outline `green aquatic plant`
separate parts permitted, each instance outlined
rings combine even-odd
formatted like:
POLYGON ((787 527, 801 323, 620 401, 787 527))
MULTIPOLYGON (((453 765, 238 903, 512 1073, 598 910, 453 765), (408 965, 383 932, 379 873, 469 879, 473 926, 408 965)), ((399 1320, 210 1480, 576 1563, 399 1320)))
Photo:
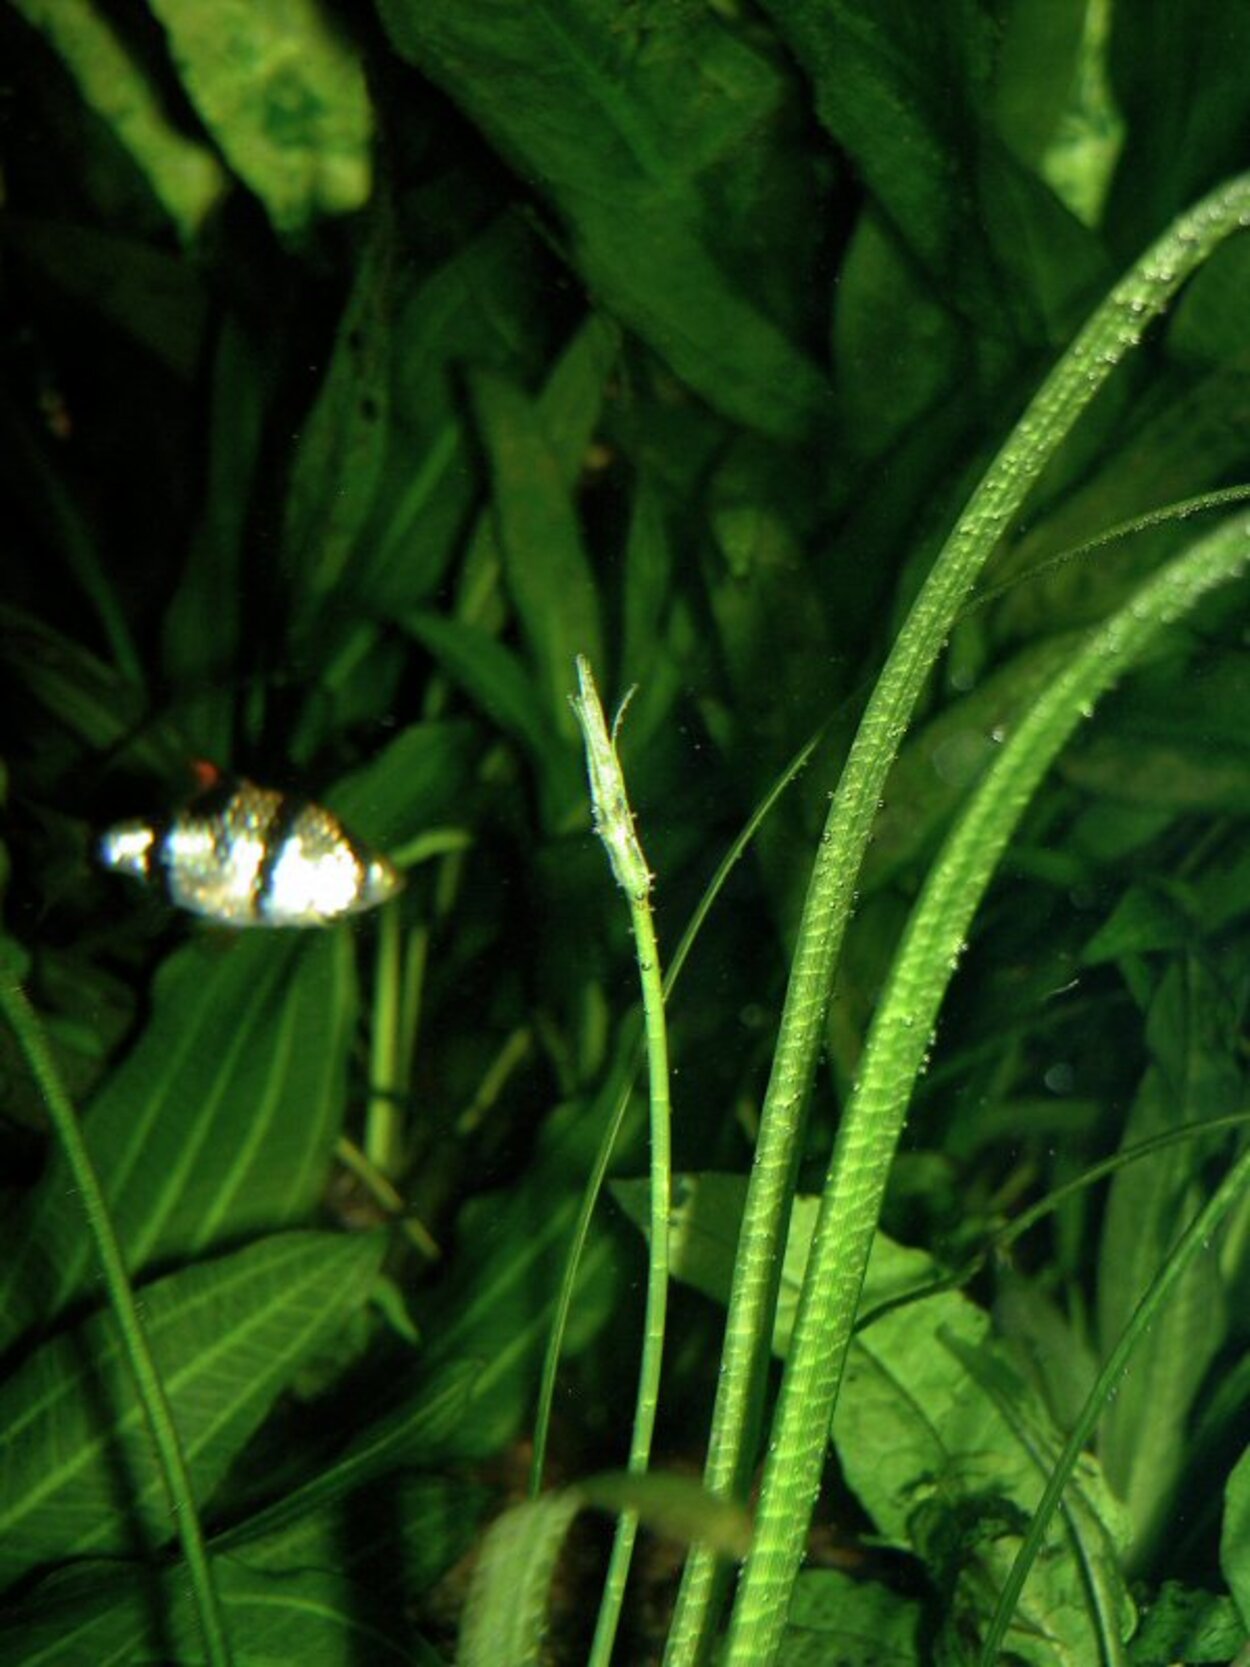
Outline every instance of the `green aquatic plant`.
POLYGON ((7 80, 0 474, 9 529, 0 616, 3 990, 0 1047, 0 1657, 17 1661, 647 1663, 1149 1663, 1235 1659, 1249 1638, 1244 1014, 1250 1009, 1250 681, 1244 632, 1250 340, 1247 25, 1235 6, 769 0, 757 8, 601 0, 379 0, 376 19, 334 1, 125 9, 0 5, 7 80), (319 805, 407 871, 402 893, 333 930, 220 932, 92 864, 101 828, 166 822, 206 772, 197 759, 319 805), (625 706, 608 728, 589 673, 625 706))

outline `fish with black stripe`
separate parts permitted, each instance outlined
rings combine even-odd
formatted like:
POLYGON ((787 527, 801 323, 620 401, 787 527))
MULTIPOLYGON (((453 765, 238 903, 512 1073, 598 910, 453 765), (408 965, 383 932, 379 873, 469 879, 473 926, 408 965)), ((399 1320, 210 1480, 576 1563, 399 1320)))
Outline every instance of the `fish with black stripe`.
POLYGON ((171 903, 204 918, 231 927, 316 927, 374 908, 397 894, 404 879, 387 857, 371 851, 347 831, 332 811, 301 797, 258 785, 244 778, 209 776, 213 783, 170 818, 156 821, 136 819, 115 824, 102 835, 97 852, 104 867, 139 879, 160 890, 171 903))

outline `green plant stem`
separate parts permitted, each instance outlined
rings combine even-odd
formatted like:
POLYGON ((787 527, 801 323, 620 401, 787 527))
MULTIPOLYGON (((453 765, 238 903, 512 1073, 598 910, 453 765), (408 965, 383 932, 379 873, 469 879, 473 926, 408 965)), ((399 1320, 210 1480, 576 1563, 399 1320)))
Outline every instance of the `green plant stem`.
POLYGON ((939 1008, 973 917, 1002 853, 1051 761, 1099 697, 1167 624, 1179 618, 1213 587, 1235 575, 1250 559, 1250 515, 1223 524, 1141 586, 1123 607, 1094 630, 1020 720, 948 837, 912 912, 870 1029, 859 1078, 839 1127, 806 1268, 761 1492, 755 1544, 744 1568, 725 1667, 767 1667, 776 1657, 818 1487, 833 1413, 890 1166, 917 1078, 927 1057, 939 1008))
POLYGON ((335 1154, 342 1165, 352 1173, 381 1208, 394 1218, 400 1230, 423 1256, 432 1261, 438 1261, 443 1253, 425 1224, 409 1213, 404 1199, 387 1176, 377 1169, 357 1146, 345 1136, 340 1136, 335 1145, 335 1154))
POLYGON ((477 1130, 495 1105, 513 1073, 529 1057, 533 1044, 533 1033, 528 1025, 514 1027, 488 1066, 470 1103, 455 1119, 454 1130, 457 1138, 464 1139, 477 1130))
POLYGON ((1241 1155, 1181 1235, 1143 1295, 1110 1355, 1106 1359, 1054 1466, 1004 1585, 982 1648, 981 1667, 998 1667, 999 1653, 1029 1571, 1041 1547, 1047 1529, 1073 1471, 1111 1397, 1121 1381, 1134 1348, 1148 1330, 1173 1289, 1199 1253, 1209 1248, 1221 1223, 1250 1184, 1250 1150, 1241 1155))
MULTIPOLYGON (((593 1215, 630 1103, 640 1052, 632 1045, 624 1051, 629 1060, 624 1083, 615 1096, 583 1194, 565 1262, 545 1353, 536 1413, 532 1461, 528 1489, 530 1497, 537 1497, 541 1489, 547 1442, 560 1359, 577 1276, 593 1215)), ((828 730, 825 724, 802 746, 770 787, 724 855, 685 928, 665 974, 663 992, 666 1005, 671 998, 703 923, 730 874, 753 840, 756 833, 788 786, 803 771, 828 730)))
MULTIPOLYGON (((644 1333, 628 1468, 633 1475, 647 1471, 658 1405, 665 1331, 669 1269, 669 1221, 671 1190, 671 1110, 664 990, 650 901, 652 878, 638 841, 615 746, 615 727, 609 736, 588 661, 578 656, 579 692, 573 703, 585 740, 596 831, 604 844, 615 877, 628 898, 642 997, 650 1093, 650 1217, 644 1333)), ((589 1660, 590 1667, 608 1667, 618 1626, 638 1525, 637 1511, 626 1510, 619 1518, 589 1660)))
MULTIPOLYGON (((818 848, 803 911, 753 1165, 730 1303, 704 1484, 712 1494, 741 1497, 754 1460, 781 1261, 807 1103, 821 1049, 832 982, 865 853, 889 772, 921 693, 977 576, 1075 421, 1182 283, 1221 241, 1250 222, 1250 176, 1224 185, 1176 221, 1102 303, 1044 382, 987 472, 937 557, 888 658, 857 731, 818 848)), ((666 1658, 667 1667, 690 1667, 706 1646, 723 1575, 708 1551, 693 1549, 682 1584, 666 1658)), ((778 1638, 793 1577, 792 1559, 772 1547, 759 1552, 746 1612, 774 1611, 778 1618, 756 1635, 769 1637, 767 1652, 752 1658, 752 1667, 766 1667, 778 1638), (766 1594, 758 1570, 776 1567, 766 1594)), ((862 1155, 843 1144, 843 1160, 854 1168, 862 1155)))
MULTIPOLYGON (((647 1470, 657 1411, 665 1331, 669 1266, 668 1242, 671 1189, 671 1114, 666 1027, 659 961, 649 899, 631 899, 631 915, 643 1000, 651 1115, 649 1259, 645 1322, 637 1398, 628 1469, 636 1474, 647 1470)), ((590 1657, 590 1667, 606 1667, 610 1660, 638 1525, 637 1512, 625 1511, 619 1519, 590 1657)))
POLYGON ((402 1157, 402 1127, 400 1109, 407 1082, 399 1075, 401 1006, 401 931, 398 909, 391 903, 379 912, 370 1047, 369 1095, 365 1121, 364 1154, 370 1165, 379 1173, 392 1179, 399 1173, 402 1157))
POLYGON ((100 1183, 80 1132, 75 1111, 61 1083, 38 1020, 25 995, 7 971, 0 971, 0 1003, 42 1096, 80 1196, 144 1415, 149 1427, 188 1569, 210 1667, 231 1667, 231 1654, 222 1610, 209 1561, 188 1468, 166 1394, 147 1339, 100 1183))
POLYGON ((408 931, 403 959, 399 1021, 399 1055, 398 1064, 400 1080, 408 1085, 412 1084, 431 938, 430 927, 422 922, 408 931))

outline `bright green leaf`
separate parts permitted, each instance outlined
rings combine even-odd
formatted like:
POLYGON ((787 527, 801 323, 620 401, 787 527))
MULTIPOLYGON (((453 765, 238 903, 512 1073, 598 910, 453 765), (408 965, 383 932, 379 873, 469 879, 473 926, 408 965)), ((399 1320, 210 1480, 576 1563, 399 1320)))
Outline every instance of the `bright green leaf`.
POLYGON ((370 148, 373 120, 361 62, 349 38, 317 0, 148 0, 154 14, 163 25, 186 91, 235 172, 260 197, 277 231, 298 233, 319 216, 353 212, 367 201, 373 180, 370 148))
POLYGON ((30 24, 46 35, 76 80, 86 103, 107 123, 147 177, 154 192, 186 240, 195 236, 227 190, 228 178, 211 149, 178 130, 157 91, 101 8, 86 0, 17 0, 18 9, 30 24))

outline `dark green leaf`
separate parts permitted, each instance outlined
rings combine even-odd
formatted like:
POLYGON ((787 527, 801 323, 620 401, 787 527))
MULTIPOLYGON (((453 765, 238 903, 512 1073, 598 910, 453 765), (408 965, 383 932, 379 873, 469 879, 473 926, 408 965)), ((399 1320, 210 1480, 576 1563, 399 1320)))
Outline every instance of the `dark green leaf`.
POLYGON ((1226 1595, 1190 1588, 1169 1580, 1143 1610, 1138 1629, 1130 1644, 1128 1657, 1131 1667, 1169 1667, 1178 1660, 1199 1667, 1232 1661, 1247 1642, 1247 1630, 1232 1599, 1226 1595))
MULTIPOLYGON (((342 1113, 346 1055, 355 1012, 354 970, 344 932, 307 935, 261 933, 232 940, 207 935, 170 958, 157 981, 152 1022, 128 1058, 116 1069, 84 1114, 84 1134, 132 1272, 241 1240, 254 1232, 308 1221, 321 1196, 342 1113)), ((3 1337, 8 1343, 29 1324, 50 1325, 68 1304, 92 1287, 95 1250, 62 1159, 55 1156, 26 1214, 9 1229, 9 1250, 0 1279, 3 1337)))
MULTIPOLYGON (((46 1580, 0 1627, 0 1644, 14 1659, 47 1667, 101 1667, 101 1663, 126 1663, 128 1667, 166 1667, 173 1653, 179 1667, 209 1667, 186 1571, 177 1567, 158 1579, 150 1571, 115 1562, 89 1565, 46 1580)), ((236 1667, 288 1667, 296 1659, 306 1667, 356 1667, 363 1658, 382 1667, 441 1667, 441 1657, 398 1615, 372 1609, 362 1614, 359 1590, 341 1573, 312 1568, 270 1573, 222 1557, 214 1566, 236 1667)))
POLYGON ((240 690, 236 687, 248 602, 255 599, 245 563, 248 519, 257 482, 270 370, 261 350, 236 319, 224 321, 213 365, 209 468, 201 520, 194 533, 187 562, 165 618, 162 643, 163 665, 168 681, 183 694, 177 708, 180 731, 196 754, 223 764, 231 758, 240 690))
POLYGON ((921 1605, 871 1580, 859 1579, 835 1569, 821 1569, 802 1572, 796 1585, 789 1616, 789 1628, 779 1656, 780 1667, 829 1667, 834 1660, 842 1667, 917 1667, 921 1660, 921 1605))
MULTIPOLYGON (((1132 1511, 1139 1553, 1144 1554, 1170 1519, 1169 1502, 1184 1460, 1184 1433, 1194 1400, 1228 1328, 1227 1298, 1214 1255, 1198 1256, 1181 1280, 1160 1317, 1141 1340, 1101 1426, 1100 1452, 1110 1480, 1132 1511)), ((1237 1024, 1229 997, 1197 957, 1179 958, 1163 979, 1146 1020, 1155 1064, 1148 1070, 1124 1128, 1123 1142, 1128 1145, 1187 1122, 1223 1115, 1244 1105, 1242 1080, 1229 1044, 1237 1024)), ((1100 1258, 1098 1320, 1103 1349, 1109 1350, 1129 1323, 1137 1304, 1205 1195, 1202 1179, 1213 1144, 1193 1141, 1133 1163, 1116 1173, 1108 1199, 1100 1258)))
POLYGON ((545 699, 547 720, 558 734, 572 738, 577 729, 569 704, 576 655, 585 654, 593 664, 602 665, 599 604, 563 473, 532 405, 518 390, 500 379, 480 374, 474 380, 475 402, 492 468, 495 510, 505 578, 545 699))
POLYGON ((499 728, 526 747, 534 764, 541 768, 550 753, 560 749, 537 688, 516 655, 483 631, 432 612, 417 612, 406 617, 405 627, 427 648, 444 671, 499 728))
POLYGON ((1127 121, 1127 136, 1108 207, 1108 223, 1120 258, 1133 257, 1185 203, 1244 164, 1244 131, 1250 111, 1250 90, 1238 67, 1250 45, 1250 16, 1227 0, 1139 0, 1131 9, 1112 11, 1110 67, 1113 94, 1127 121))
POLYGON ((509 215, 496 221, 468 241, 422 282, 408 282, 401 272, 390 337, 392 347, 389 444, 379 485, 377 507, 349 577, 358 604, 375 613, 401 613, 426 601, 442 580, 481 486, 461 395, 461 367, 487 366, 517 374, 532 374, 543 339, 548 299, 538 247, 518 219, 509 215))
POLYGON ((400 1467, 418 1465, 443 1458, 456 1445, 474 1382, 480 1369, 477 1363, 460 1361, 433 1376, 423 1373, 415 1389, 391 1411, 375 1420, 364 1419, 356 1430, 346 1453, 309 1480, 221 1537, 220 1547, 233 1550, 257 1544, 287 1543, 287 1535, 314 1531, 320 1512, 382 1476, 393 1475, 400 1467))
POLYGON ((1193 938, 1194 924, 1181 899, 1157 889, 1133 888, 1124 895, 1111 914, 1086 945, 1082 959, 1092 965, 1129 956, 1183 947, 1193 938))
MULTIPOLYGON (((483 1485, 398 1469, 393 1457, 380 1460, 377 1480, 353 1491, 337 1490, 317 1504, 301 1506, 299 1489, 293 1501, 296 1512, 278 1506, 270 1519, 279 1525, 260 1535, 251 1522, 213 1542, 215 1552, 230 1547, 247 1567, 280 1573, 313 1568, 336 1569, 369 1593, 375 1604, 407 1602, 413 1593, 424 1593, 468 1550, 497 1494, 483 1485), (343 1531, 350 1522, 350 1537, 343 1531)), ((433 1422, 427 1433, 436 1434, 433 1422)))
MULTIPOLYGON (((770 221, 775 192, 789 202, 796 182, 794 148, 773 142, 785 82, 771 62, 706 8, 648 6, 624 22, 608 0, 590 5, 551 0, 518 9, 497 2, 466 9, 449 0, 435 4, 385 0, 381 16, 396 46, 460 103, 514 165, 552 200, 568 228, 574 260, 593 293, 651 344, 692 386, 723 410, 772 434, 799 434, 819 415, 825 396, 822 377, 755 296, 764 291, 799 292, 780 239, 760 241, 760 223, 770 221)), ((800 219, 790 217, 778 229, 782 236, 806 233, 800 219)))
POLYGON ((174 374, 189 380, 199 368, 203 348, 208 299, 201 276, 170 251, 86 225, 8 217, 4 235, 20 258, 121 330, 126 331, 174 374))
POLYGON ((307 421, 296 452, 288 494, 284 541, 285 569, 293 611, 292 636, 298 644, 341 579, 372 508, 386 451, 389 410, 394 249, 390 216, 380 209, 373 216, 370 238, 358 266, 354 287, 340 322, 326 376, 307 421))
MULTIPOLYGON (((143 1290, 145 1326, 200 1503, 207 1502, 228 1468, 313 1348, 331 1338, 366 1298, 385 1245, 379 1237, 291 1234, 272 1237, 229 1257, 188 1268, 143 1290)), ((96 1316, 76 1331, 40 1347, 0 1386, 0 1460, 6 1483, 0 1513, 0 1579, 7 1583, 42 1563, 93 1553, 126 1551, 139 1539, 155 1549, 175 1533, 163 1480, 112 1314, 96 1316)))
POLYGON ((1032 339, 1070 330, 1104 272, 1097 244, 1043 182, 1017 162, 991 124, 995 39, 990 10, 970 0, 921 12, 907 3, 873 4, 858 0, 766 0, 765 8, 814 85, 817 114, 849 155, 887 221, 948 304, 990 337, 1032 339))
POLYGON ((477 755, 478 743, 474 730, 465 722, 413 723, 389 743, 374 759, 336 784, 326 798, 354 832, 383 850, 410 840, 425 828, 449 818, 459 822, 464 814, 463 796, 477 755))

